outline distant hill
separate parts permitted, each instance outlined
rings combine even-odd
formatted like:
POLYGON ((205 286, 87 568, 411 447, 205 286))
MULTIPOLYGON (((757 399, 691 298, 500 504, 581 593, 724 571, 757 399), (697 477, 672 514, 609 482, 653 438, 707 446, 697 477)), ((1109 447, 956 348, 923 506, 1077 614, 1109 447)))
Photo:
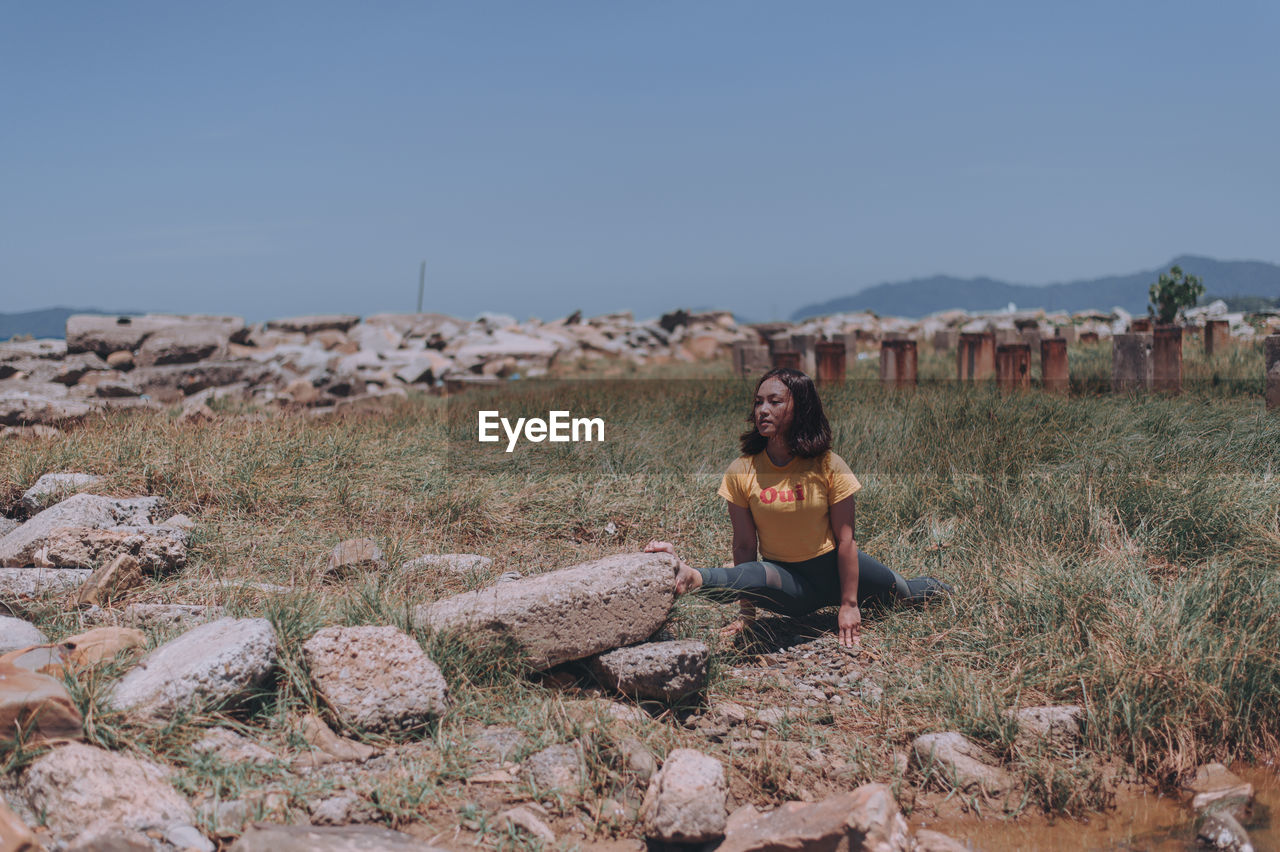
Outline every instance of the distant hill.
POLYGON ((66 319, 73 314, 95 314, 100 315, 133 314, 138 312, 119 312, 105 311, 94 308, 77 308, 55 307, 34 311, 8 314, 0 312, 0 340, 6 340, 19 335, 29 335, 35 338, 61 338, 65 337, 66 319))
POLYGON ((1129 274, 1046 285, 1025 285, 984 278, 965 279, 948 276, 940 276, 876 285, 846 296, 802 307, 792 314, 793 321, 835 313, 869 310, 879 315, 917 317, 952 308, 980 311, 1002 309, 1012 302, 1020 308, 1075 311, 1093 308, 1103 310, 1118 306, 1135 313, 1146 313, 1149 286, 1172 265, 1179 265, 1185 272, 1202 277, 1209 297, 1231 294, 1258 296, 1268 299, 1280 299, 1280 265, 1257 261, 1221 261, 1204 257, 1183 255, 1158 268, 1129 274))

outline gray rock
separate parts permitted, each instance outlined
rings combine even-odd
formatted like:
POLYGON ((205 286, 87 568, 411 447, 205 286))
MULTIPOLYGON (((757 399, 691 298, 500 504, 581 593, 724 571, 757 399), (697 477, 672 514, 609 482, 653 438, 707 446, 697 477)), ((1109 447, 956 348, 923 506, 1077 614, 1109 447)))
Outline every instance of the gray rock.
POLYGON ((310 805, 309 809, 312 825, 343 825, 370 821, 377 818, 377 810, 357 795, 348 792, 316 801, 310 805))
POLYGON ((1197 830, 1197 839, 1203 847, 1231 852, 1254 852, 1254 847, 1246 830, 1236 818, 1229 813, 1215 811, 1207 814, 1202 818, 1197 830))
POLYGON ((718 760, 691 749, 676 749, 669 753, 661 769, 650 782, 640 811, 645 837, 667 843, 703 843, 716 840, 724 835, 727 821, 727 788, 723 766, 718 760))
POLYGON ((265 327, 270 330, 311 334, 328 330, 346 332, 359 322, 360 317, 353 315, 334 315, 312 315, 272 320, 267 322, 265 327))
POLYGON ((718 852, 764 852, 768 850, 865 850, 877 852, 906 852, 911 848, 907 825, 890 790, 882 784, 866 784, 851 792, 834 795, 820 802, 788 802, 767 813, 760 813, 748 805, 729 816, 724 842, 718 848, 718 852))
POLYGON ((62 852, 155 852, 156 846, 146 834, 138 830, 115 826, 89 829, 78 834, 62 852))
POLYGON ((27 567, 23 568, 0 568, 0 594, 6 601, 60 594, 76 590, 91 576, 92 571, 88 569, 59 569, 27 567))
MULTIPOLYGON (((8 390, 0 391, 0 426, 61 426, 76 423, 85 419, 97 409, 93 404, 85 400, 69 399, 63 396, 33 390, 8 390)), ((62 387, 63 395, 66 389, 62 387)))
POLYGON ((148 336, 181 320, 181 318, 169 316, 119 316, 73 315, 68 318, 66 328, 67 353, 92 352, 105 357, 116 351, 137 349, 148 336))
POLYGON ((943 732, 923 735, 912 742, 912 749, 915 765, 923 770, 933 769, 934 777, 945 786, 953 786, 968 794, 983 792, 990 796, 1000 796, 1013 790, 1017 785, 1016 779, 999 765, 995 759, 982 748, 957 732, 943 732))
POLYGON ((148 525, 95 528, 68 526, 54 529, 46 536, 36 542, 40 547, 31 553, 36 563, 65 568, 93 568, 105 566, 126 553, 135 560, 143 571, 153 574, 164 574, 181 568, 186 564, 189 533, 182 529, 146 524, 148 525))
POLYGON ((646 784, 650 781, 657 770, 657 763, 654 756, 647 746, 638 739, 628 737, 619 741, 617 745, 617 752, 623 770, 634 777, 639 781, 646 784))
POLYGON ((431 570, 459 574, 478 573, 488 571, 492 565, 492 559, 484 556, 473 554, 436 554, 420 556, 402 563, 401 570, 406 572, 431 570))
POLYGON ((0 538, 4 537, 21 525, 20 521, 4 516, 0 516, 0 538))
POLYGON ((60 528, 79 527, 91 529, 148 525, 152 523, 152 514, 158 512, 161 500, 157 496, 125 499, 78 493, 42 511, 0 540, 0 566, 15 567, 34 564, 35 555, 46 543, 50 535, 60 528))
POLYGON ((134 363, 141 367, 172 364, 188 364, 212 358, 225 358, 234 328, 223 324, 185 323, 160 330, 150 335, 138 348, 134 363))
POLYGON ((191 751, 198 754, 212 754, 227 763, 243 763, 268 764, 277 759, 274 754, 243 735, 224 727, 215 727, 205 732, 191 747, 191 751))
POLYGON ((696 640, 675 640, 621 648, 598 656, 591 662, 591 669, 604 686, 629 696, 644 699, 675 701, 700 692, 706 684, 709 649, 703 642, 696 640))
POLYGON ((449 706, 448 689, 442 674, 412 638, 397 628, 389 626, 322 628, 303 645, 303 653, 318 691, 343 726, 353 730, 388 731, 407 731, 421 728, 432 718, 444 715, 449 706))
POLYGON ((1199 811, 1211 808, 1218 809, 1238 810, 1243 813, 1253 802, 1255 792, 1253 785, 1233 773, 1221 763, 1213 762, 1198 767, 1194 777, 1184 786, 1193 795, 1191 805, 1194 810, 1199 811))
POLYGON ((46 824, 55 836, 76 836, 87 829, 120 827, 142 830, 194 823, 195 815, 190 805, 170 784, 168 770, 142 758, 77 743, 59 747, 33 762, 22 776, 21 791, 32 811, 44 815, 46 824))
POLYGON ((431 846, 408 835, 388 829, 370 826, 346 826, 336 827, 314 826, 291 826, 259 824, 250 828, 230 848, 229 852, 445 852, 438 847, 431 846))
POLYGON ((1009 712, 1017 720, 1019 729, 1015 742, 1025 748, 1033 748, 1042 743, 1065 749, 1078 745, 1081 737, 1084 714, 1083 708, 1075 705, 1029 707, 1009 712))
POLYGON ((577 744, 558 744, 539 751, 529 757, 522 766, 521 773, 537 791, 543 792, 555 790, 576 791, 581 789, 586 779, 583 753, 577 744))
POLYGON ((615 556, 454 596, 417 609, 417 619, 438 633, 488 633, 513 641, 536 669, 544 669, 642 640, 653 634, 666 619, 674 602, 675 558, 661 553, 634 553, 615 556))
POLYGON ((225 610, 222 606, 207 605, 158 604, 130 604, 123 609, 121 623, 147 629, 157 630, 188 629, 198 624, 224 617, 225 610))
POLYGON ((30 511, 38 511, 46 505, 57 501, 84 488, 92 486, 101 481, 102 477, 96 475, 79 473, 49 473, 41 476, 21 497, 21 504, 30 511))
POLYGON ((7 616, 0 615, 0 654, 34 645, 44 644, 48 642, 47 637, 33 625, 24 620, 7 616))
POLYGON ((163 832, 164 840, 173 847, 188 852, 193 849, 197 852, 215 852, 216 845, 206 837, 196 828, 189 824, 173 824, 165 828, 163 832))
POLYGON ((0 343, 0 362, 27 359, 31 358, 40 359, 61 360, 67 355, 67 348, 65 340, 52 338, 43 338, 32 340, 18 341, 12 340, 0 343))
POLYGON ((265 681, 276 664, 278 646, 274 629, 267 619, 237 619, 225 618, 196 627, 152 651, 114 685, 108 696, 112 708, 126 711, 139 720, 155 722, 166 720, 181 711, 199 712, 208 707, 234 704, 265 681))

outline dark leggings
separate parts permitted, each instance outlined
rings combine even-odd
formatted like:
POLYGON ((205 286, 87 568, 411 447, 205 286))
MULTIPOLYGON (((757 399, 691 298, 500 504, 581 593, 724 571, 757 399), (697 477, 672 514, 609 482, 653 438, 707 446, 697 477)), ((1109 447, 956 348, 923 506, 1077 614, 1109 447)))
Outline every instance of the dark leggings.
MULTIPOLYGON (((803 562, 753 561, 731 567, 699 568, 705 593, 718 600, 745 598, 768 610, 788 616, 801 616, 821 608, 841 605, 841 591, 836 549, 803 562)), ((913 590, 903 577, 874 558, 858 550, 858 600, 860 608, 869 603, 889 606, 900 600, 911 599, 913 590)))

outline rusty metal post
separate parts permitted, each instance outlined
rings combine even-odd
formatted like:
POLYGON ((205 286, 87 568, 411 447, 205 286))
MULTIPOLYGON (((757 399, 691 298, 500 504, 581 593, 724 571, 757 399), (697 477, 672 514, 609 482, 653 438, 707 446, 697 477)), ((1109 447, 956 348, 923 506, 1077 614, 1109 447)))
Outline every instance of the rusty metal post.
POLYGON ((1025 343, 1000 344, 996 350, 996 365, 997 383, 1002 390, 1013 390, 1029 388, 1031 367, 1030 347, 1025 343))
POLYGON ((1230 338, 1230 326, 1228 320, 1207 320, 1203 332, 1204 355, 1209 356, 1214 355, 1215 351, 1220 351, 1222 347, 1230 338))
POLYGON ((1119 334, 1112 337, 1113 356, 1112 389, 1113 393, 1122 393, 1150 390, 1152 385, 1152 334, 1119 334))
POLYGON ((826 384, 842 384, 846 377, 846 351, 845 344, 839 341, 823 342, 816 343, 815 350, 817 371, 817 382, 826 384))
POLYGON ((1267 336, 1264 340, 1266 391, 1266 409, 1271 410, 1280 410, 1280 334, 1267 336))
POLYGON ((761 343, 739 341, 733 344, 733 363, 735 374, 742 377, 757 376, 767 371, 771 365, 771 359, 768 347, 761 343))
POLYGON ((787 368, 801 370, 801 358, 800 353, 792 351, 782 350, 774 352, 772 356, 772 365, 774 369, 778 369, 787 368))
POLYGON ((995 373, 995 335, 989 331, 978 333, 960 333, 957 351, 957 379, 963 381, 981 381, 993 377, 995 373))
POLYGON ((1182 390, 1182 357, 1183 327, 1174 325, 1158 325, 1153 332, 1152 365, 1153 386, 1155 391, 1175 395, 1180 394, 1182 390))
POLYGON ((1040 343, 1042 386, 1047 393, 1067 394, 1069 390, 1069 371, 1067 349, 1067 342, 1063 337, 1043 338, 1040 343))
POLYGON ((880 354, 880 376, 882 385, 895 388, 904 388, 917 386, 918 353, 916 341, 909 339, 882 340, 880 354))

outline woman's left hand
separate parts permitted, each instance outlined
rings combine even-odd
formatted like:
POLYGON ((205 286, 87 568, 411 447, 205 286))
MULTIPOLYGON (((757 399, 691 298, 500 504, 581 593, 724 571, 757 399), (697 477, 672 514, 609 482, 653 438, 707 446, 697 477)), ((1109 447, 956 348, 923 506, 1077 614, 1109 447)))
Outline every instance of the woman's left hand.
POLYGON ((839 609, 837 624, 840 644, 844 647, 860 647, 861 612, 857 604, 842 604, 839 609))

